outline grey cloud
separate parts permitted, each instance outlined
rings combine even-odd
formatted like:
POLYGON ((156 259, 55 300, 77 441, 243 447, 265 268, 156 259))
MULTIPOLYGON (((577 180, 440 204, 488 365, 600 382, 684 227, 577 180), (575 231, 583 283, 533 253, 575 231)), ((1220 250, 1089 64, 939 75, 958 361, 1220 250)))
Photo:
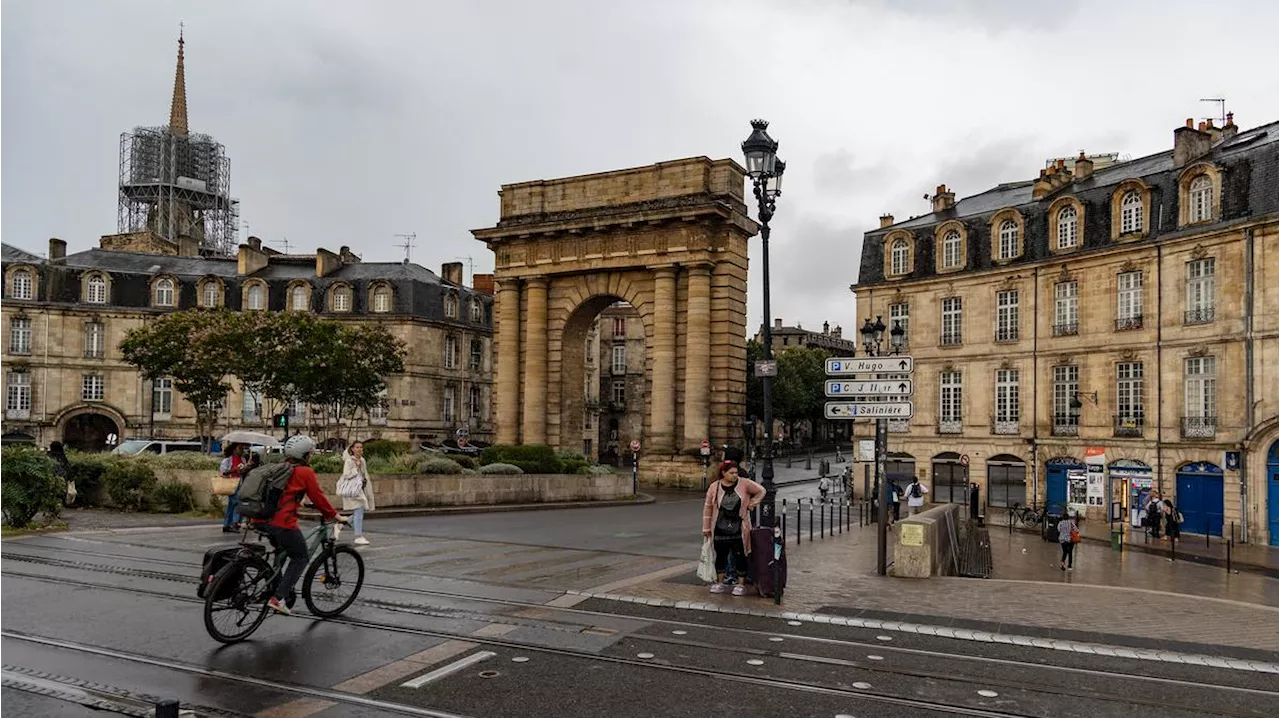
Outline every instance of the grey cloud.
POLYGON ((853 5, 867 7, 886 12, 939 23, 959 22, 976 27, 994 35, 1022 28, 1046 30, 1065 25, 1082 6, 1081 0, 1058 0, 1054 2, 1039 2, 1024 0, 907 0, 849 0, 853 5))
POLYGON ((860 165, 855 155, 846 148, 840 148, 817 156, 813 163, 813 179, 816 189, 823 193, 843 195, 877 186, 893 175, 889 166, 880 164, 860 165))
MULTIPOLYGON (((834 221, 806 214, 798 207, 790 207, 799 217, 777 227, 771 240, 771 313, 791 325, 799 321, 807 328, 820 328, 824 321, 843 326, 847 336, 855 320, 853 298, 848 288, 856 279, 863 234, 868 228, 864 225, 834 221)), ((751 310, 747 325, 753 334, 761 319, 759 255, 754 255, 752 265, 751 310)))

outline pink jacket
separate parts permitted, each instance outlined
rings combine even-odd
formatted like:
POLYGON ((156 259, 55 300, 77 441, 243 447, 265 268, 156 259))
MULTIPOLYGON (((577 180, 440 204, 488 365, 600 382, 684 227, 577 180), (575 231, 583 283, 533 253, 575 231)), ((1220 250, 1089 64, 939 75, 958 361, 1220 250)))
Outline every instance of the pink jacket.
MULTIPOLYGON (((741 499, 742 535, 745 552, 749 554, 751 550, 750 532, 752 528, 749 509, 764 498, 765 490, 762 485, 749 479, 740 477, 736 483, 734 489, 741 499)), ((707 491, 703 511, 702 529, 704 533, 713 531, 714 522, 718 513, 724 489, 722 483, 718 480, 713 482, 707 491)))

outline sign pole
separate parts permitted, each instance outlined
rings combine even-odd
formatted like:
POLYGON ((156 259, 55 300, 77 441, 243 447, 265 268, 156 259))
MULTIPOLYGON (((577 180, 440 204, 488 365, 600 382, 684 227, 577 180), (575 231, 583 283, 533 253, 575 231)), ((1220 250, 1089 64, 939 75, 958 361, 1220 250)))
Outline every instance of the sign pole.
POLYGON ((879 490, 878 495, 877 565, 878 575, 887 576, 887 548, 888 504, 889 494, 886 473, 887 433, 887 419, 879 418, 876 422, 875 447, 875 472, 879 490))
POLYGON ((633 488, 632 492, 633 496, 638 495, 638 458, 640 447, 640 441, 633 439, 630 445, 633 455, 633 488))

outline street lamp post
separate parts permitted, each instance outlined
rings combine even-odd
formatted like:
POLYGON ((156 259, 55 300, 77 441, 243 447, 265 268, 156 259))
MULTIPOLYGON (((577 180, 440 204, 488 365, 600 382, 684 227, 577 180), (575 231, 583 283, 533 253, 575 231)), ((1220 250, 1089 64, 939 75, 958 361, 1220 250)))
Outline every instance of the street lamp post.
MULTIPOLYGON (((875 436, 875 482, 878 508, 877 515, 877 565, 878 575, 887 575, 887 541, 889 492, 886 471, 887 447, 887 418, 877 418, 875 436)), ((879 356, 882 350, 882 341, 886 327, 881 316, 877 316, 874 324, 870 318, 866 319, 860 331, 862 337, 865 354, 870 357, 879 356)), ((905 331, 896 319, 890 333, 890 354, 898 354, 903 347, 905 331)))
MULTIPOLYGON (((757 119, 751 121, 752 132, 742 144, 748 177, 752 180, 761 228, 763 272, 763 358, 767 361, 772 360, 772 324, 770 303, 769 252, 770 223, 776 208, 776 201, 781 193, 781 183, 786 164, 776 156, 778 143, 767 134, 768 121, 757 119)), ((774 527, 776 488, 774 481, 773 448, 772 376, 762 376, 764 427, 761 482, 766 491, 765 498, 761 506, 760 526, 774 527)))

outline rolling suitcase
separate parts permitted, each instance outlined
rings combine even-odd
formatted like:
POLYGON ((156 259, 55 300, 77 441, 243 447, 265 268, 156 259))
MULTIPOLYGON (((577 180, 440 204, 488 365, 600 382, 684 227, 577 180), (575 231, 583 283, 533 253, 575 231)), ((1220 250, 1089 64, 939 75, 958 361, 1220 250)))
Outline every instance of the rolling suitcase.
POLYGON ((773 597, 777 604, 780 600, 785 590, 787 574, 785 548, 782 543, 775 544, 773 529, 765 527, 753 528, 750 534, 752 551, 749 557, 750 573, 759 595, 763 597, 773 597))

